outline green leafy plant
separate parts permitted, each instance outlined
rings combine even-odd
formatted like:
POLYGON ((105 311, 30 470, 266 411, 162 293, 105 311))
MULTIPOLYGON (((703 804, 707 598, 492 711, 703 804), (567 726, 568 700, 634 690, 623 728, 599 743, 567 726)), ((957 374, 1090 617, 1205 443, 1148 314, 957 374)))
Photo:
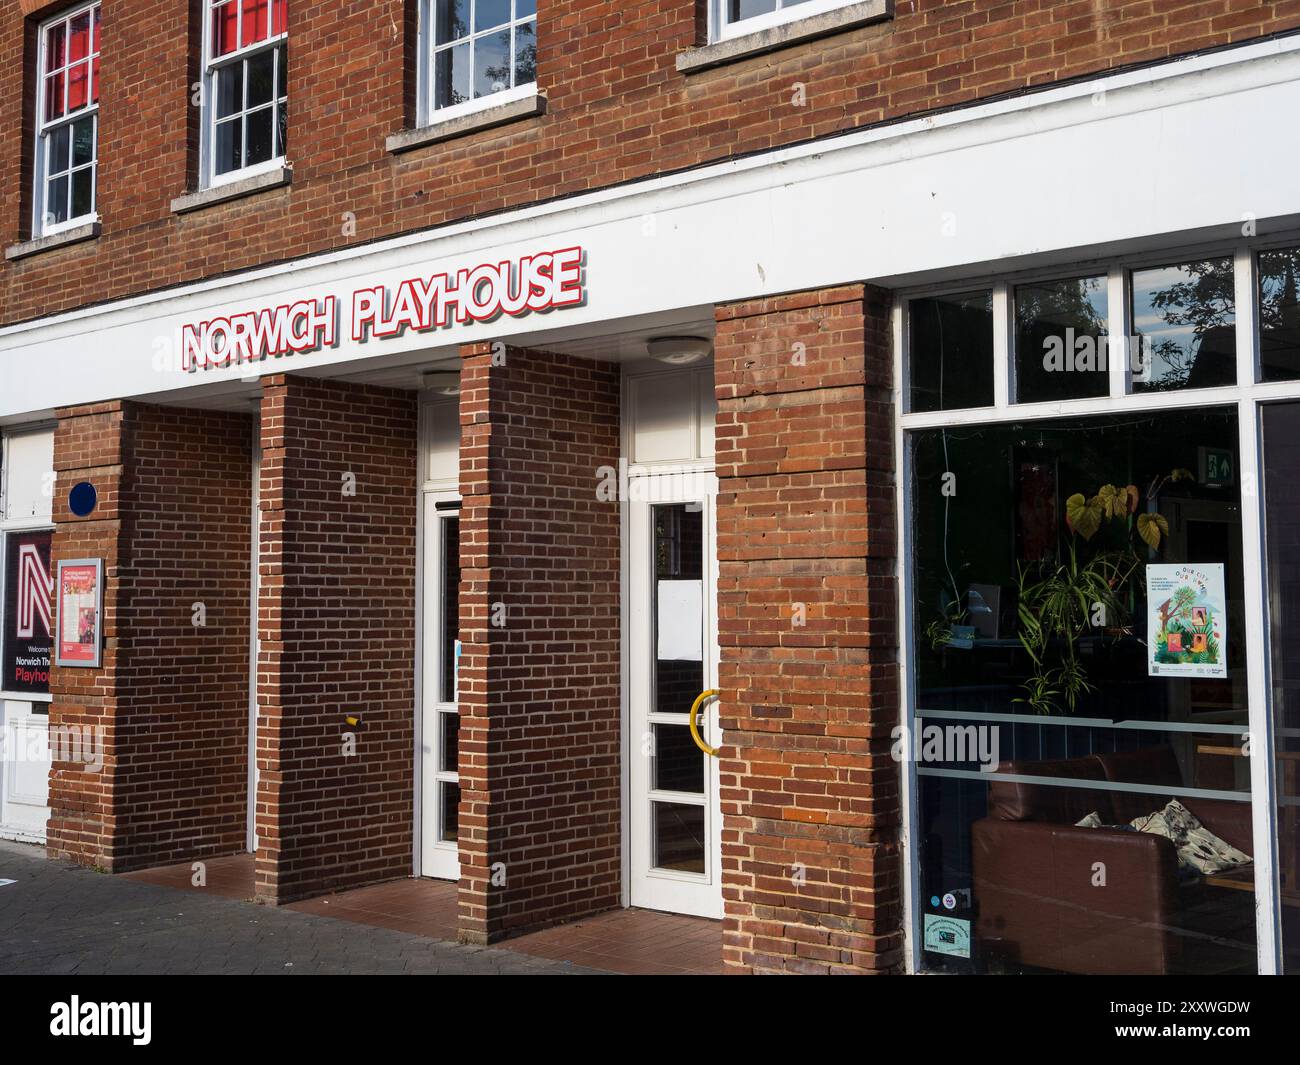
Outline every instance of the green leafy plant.
POLYGON ((1078 641, 1100 621, 1122 621, 1126 613, 1120 592, 1137 562, 1125 551, 1100 552, 1084 563, 1080 561, 1077 542, 1071 538, 1067 558, 1053 567, 1021 567, 1017 582, 1018 639, 1034 667, 1024 686, 1027 695, 1015 701, 1028 703, 1036 713, 1049 714, 1063 704, 1072 714, 1081 696, 1093 690, 1078 656, 1078 641))
POLYGON ((922 633, 932 650, 939 650, 952 641, 952 627, 966 622, 967 612, 961 606, 959 600, 955 599, 947 604, 940 616, 929 623, 922 633))
MULTIPOLYGON (((1020 570, 1017 581, 1018 640, 1032 663, 1031 673, 1023 685, 1025 696, 1014 701, 1027 703, 1036 713, 1049 714, 1063 708, 1073 714, 1081 697, 1094 690, 1079 656, 1079 642, 1091 628, 1124 628, 1128 622, 1127 596, 1129 583, 1142 561, 1141 545, 1157 552, 1170 531, 1167 520, 1155 510, 1138 511, 1143 495, 1135 485, 1119 486, 1104 483, 1091 498, 1076 492, 1066 500, 1065 523, 1070 534, 1067 558, 1054 564, 1038 563, 1020 570), (1121 531, 1122 546, 1097 550, 1085 562, 1080 559, 1079 542, 1089 543, 1104 529, 1121 531)), ((1193 478, 1190 471, 1179 468, 1154 479, 1146 492, 1146 501, 1153 501, 1166 484, 1193 478)))

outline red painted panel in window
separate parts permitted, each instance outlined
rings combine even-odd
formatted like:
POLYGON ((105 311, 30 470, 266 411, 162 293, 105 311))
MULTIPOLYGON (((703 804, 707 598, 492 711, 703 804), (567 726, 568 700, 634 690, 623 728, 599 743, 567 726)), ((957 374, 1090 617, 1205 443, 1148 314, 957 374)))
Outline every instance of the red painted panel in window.
POLYGON ((92 102, 98 102, 99 96, 99 76, 100 60, 97 54, 92 61, 92 79, 91 96, 92 102))
POLYGON ((212 54, 218 56, 227 54, 237 49, 237 21, 238 15, 237 0, 226 0, 226 2, 214 6, 212 13, 212 54))
POLYGON ((268 35, 269 0, 241 0, 242 9, 241 46, 247 46, 266 39, 268 35))
POLYGON ((86 58, 90 50, 90 13, 86 10, 71 20, 69 34, 69 60, 73 62, 86 58))
POLYGON ((287 0, 272 0, 272 23, 271 32, 272 36, 277 36, 286 32, 286 24, 287 0))
POLYGON ((70 67, 68 73, 68 112, 74 111, 87 105, 88 99, 90 64, 86 61, 70 67))

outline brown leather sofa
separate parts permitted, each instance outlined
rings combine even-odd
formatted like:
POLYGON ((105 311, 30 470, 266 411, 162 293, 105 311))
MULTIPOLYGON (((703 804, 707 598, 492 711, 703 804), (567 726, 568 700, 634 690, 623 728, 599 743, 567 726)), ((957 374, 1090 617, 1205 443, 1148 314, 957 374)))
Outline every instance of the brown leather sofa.
MULTIPOLYGON (((976 908, 975 936, 979 951, 1018 967, 1037 967, 1072 973, 1119 975, 1182 972, 1230 971, 1248 952, 1253 963, 1253 892, 1206 884, 1204 878, 1179 883, 1175 845, 1167 839, 1149 833, 1074 827, 1076 822, 1095 810, 1104 824, 1121 824, 1164 807, 1169 795, 1086 788, 1090 780, 1173 788, 1183 784, 1172 748, 1165 746, 1064 760, 1002 763, 998 773, 1078 779, 1080 787, 991 780, 987 816, 972 825, 972 872, 976 908), (1097 863, 1104 865, 1105 886, 1095 886, 1097 863)), ((1253 850, 1250 804, 1183 797, 1180 801, 1214 833, 1248 854, 1253 850)))

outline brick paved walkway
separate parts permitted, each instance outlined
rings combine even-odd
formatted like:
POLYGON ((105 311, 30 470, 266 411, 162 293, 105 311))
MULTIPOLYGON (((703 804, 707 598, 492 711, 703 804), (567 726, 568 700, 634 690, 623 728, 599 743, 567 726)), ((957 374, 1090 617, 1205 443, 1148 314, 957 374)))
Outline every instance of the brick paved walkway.
POLYGON ((506 950, 469 947, 412 934, 288 910, 155 886, 47 860, 41 849, 0 841, 0 880, 16 881, 0 887, 0 972, 11 974, 441 974, 461 975, 593 973, 599 971, 506 950))

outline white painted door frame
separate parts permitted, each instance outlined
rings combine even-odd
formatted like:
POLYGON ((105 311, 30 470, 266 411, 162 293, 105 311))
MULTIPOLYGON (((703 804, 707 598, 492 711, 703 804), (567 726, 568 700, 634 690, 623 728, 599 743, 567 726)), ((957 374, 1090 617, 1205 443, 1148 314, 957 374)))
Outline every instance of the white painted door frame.
MULTIPOLYGON (((696 804, 682 793, 653 790, 652 724, 681 724, 682 716, 655 714, 650 707, 655 656, 653 507, 660 504, 699 503, 703 510, 703 628, 704 638, 703 689, 716 687, 719 657, 717 627, 716 479, 711 468, 672 472, 630 473, 626 516, 625 555, 626 625, 623 645, 626 674, 625 776, 628 903, 633 906, 713 918, 722 917, 721 876, 721 824, 718 759, 704 755, 705 870, 703 874, 653 868, 652 804, 655 800, 696 804)), ((709 701, 702 716, 701 731, 707 742, 716 747, 721 744, 716 700, 709 701)))

